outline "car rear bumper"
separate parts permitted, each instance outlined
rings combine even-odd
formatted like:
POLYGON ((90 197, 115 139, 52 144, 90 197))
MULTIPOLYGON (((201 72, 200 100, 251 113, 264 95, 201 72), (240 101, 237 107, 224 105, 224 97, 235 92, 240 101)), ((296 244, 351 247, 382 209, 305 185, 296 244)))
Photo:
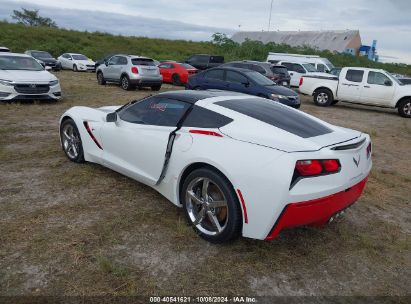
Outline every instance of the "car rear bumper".
POLYGON ((133 85, 140 86, 158 86, 162 85, 163 81, 161 76, 160 78, 146 78, 134 79, 130 79, 130 83, 133 85))
POLYGON ((332 216, 340 212, 351 205, 355 203, 362 193, 369 177, 367 177, 353 186, 343 191, 324 197, 307 201, 288 204, 283 210, 280 216, 270 232, 267 236, 265 240, 273 240, 280 232, 283 229, 306 225, 315 226, 321 226, 327 223, 332 216))

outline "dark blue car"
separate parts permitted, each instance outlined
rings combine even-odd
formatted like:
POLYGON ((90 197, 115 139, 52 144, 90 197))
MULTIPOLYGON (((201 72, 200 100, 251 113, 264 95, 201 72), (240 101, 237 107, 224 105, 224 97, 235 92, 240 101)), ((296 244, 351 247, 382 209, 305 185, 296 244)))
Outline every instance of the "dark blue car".
POLYGON ((292 90, 278 85, 266 77, 255 71, 240 68, 222 67, 214 68, 189 77, 186 89, 196 90, 215 89, 239 92, 262 97, 270 99, 295 108, 299 108, 301 104, 298 94, 292 90))

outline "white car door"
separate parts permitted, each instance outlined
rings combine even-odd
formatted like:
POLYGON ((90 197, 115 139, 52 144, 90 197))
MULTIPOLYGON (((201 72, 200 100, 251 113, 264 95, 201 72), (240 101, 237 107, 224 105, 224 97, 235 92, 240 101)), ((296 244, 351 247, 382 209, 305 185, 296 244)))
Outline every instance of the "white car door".
POLYGON ((150 185, 154 185, 160 177, 163 167, 170 134, 176 129, 177 123, 188 108, 189 104, 179 101, 160 97, 150 97, 144 100, 128 106, 118 112, 118 117, 117 122, 106 122, 101 130, 101 134, 103 150, 103 161, 104 165, 144 183, 150 185))
POLYGON ((354 69, 348 69, 345 75, 340 75, 340 77, 337 94, 339 100, 353 102, 361 102, 361 96, 362 88, 364 84, 364 70, 354 69))
POLYGON ((377 71, 369 71, 367 77, 366 83, 364 83, 361 95, 361 103, 368 104, 383 105, 390 106, 394 96, 395 88, 392 81, 389 77, 382 73, 377 71))

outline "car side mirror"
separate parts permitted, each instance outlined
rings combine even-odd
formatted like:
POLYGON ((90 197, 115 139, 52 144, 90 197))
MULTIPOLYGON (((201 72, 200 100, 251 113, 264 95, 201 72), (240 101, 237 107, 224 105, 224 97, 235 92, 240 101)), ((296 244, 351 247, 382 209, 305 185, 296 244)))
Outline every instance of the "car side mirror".
POLYGON ((385 80, 384 85, 387 86, 392 86, 392 81, 388 80, 385 80))
POLYGON ((71 61, 72 59, 73 58, 69 58, 67 59, 71 61))
POLYGON ((113 113, 108 113, 106 117, 106 122, 116 122, 117 120, 117 116, 118 118, 117 112, 111 112, 113 113))
POLYGON ((105 60, 104 62, 105 66, 108 66, 108 61, 105 60))

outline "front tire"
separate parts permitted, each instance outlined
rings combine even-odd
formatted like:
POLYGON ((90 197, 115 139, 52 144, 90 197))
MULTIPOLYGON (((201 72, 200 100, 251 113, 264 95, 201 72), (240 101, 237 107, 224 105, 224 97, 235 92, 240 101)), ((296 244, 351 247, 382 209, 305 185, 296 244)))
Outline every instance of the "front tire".
POLYGON ((97 80, 99 85, 105 85, 106 83, 106 81, 102 72, 100 71, 101 72, 97 72, 97 80))
POLYGON ((63 150, 68 158, 72 161, 78 163, 84 162, 84 153, 81 139, 80 134, 77 127, 75 123, 72 119, 67 119, 63 121, 60 127, 60 134, 61 142, 63 150))
POLYGON ((212 243, 222 243, 234 240, 240 236, 242 229, 242 214, 240 205, 236 194, 229 181, 221 174, 213 170, 206 168, 201 168, 190 173, 185 180, 180 195, 184 210, 185 215, 189 223, 197 234, 204 239, 212 243))
POLYGON ((78 72, 78 68, 76 64, 73 65, 73 70, 74 72, 78 72))
POLYGON ((327 89, 318 89, 314 94, 313 100, 316 105, 319 106, 325 107, 330 106, 333 102, 334 100, 333 95, 331 91, 327 89))
POLYGON ((398 112, 400 116, 407 118, 411 118, 411 99, 407 99, 402 101, 398 104, 398 112))

